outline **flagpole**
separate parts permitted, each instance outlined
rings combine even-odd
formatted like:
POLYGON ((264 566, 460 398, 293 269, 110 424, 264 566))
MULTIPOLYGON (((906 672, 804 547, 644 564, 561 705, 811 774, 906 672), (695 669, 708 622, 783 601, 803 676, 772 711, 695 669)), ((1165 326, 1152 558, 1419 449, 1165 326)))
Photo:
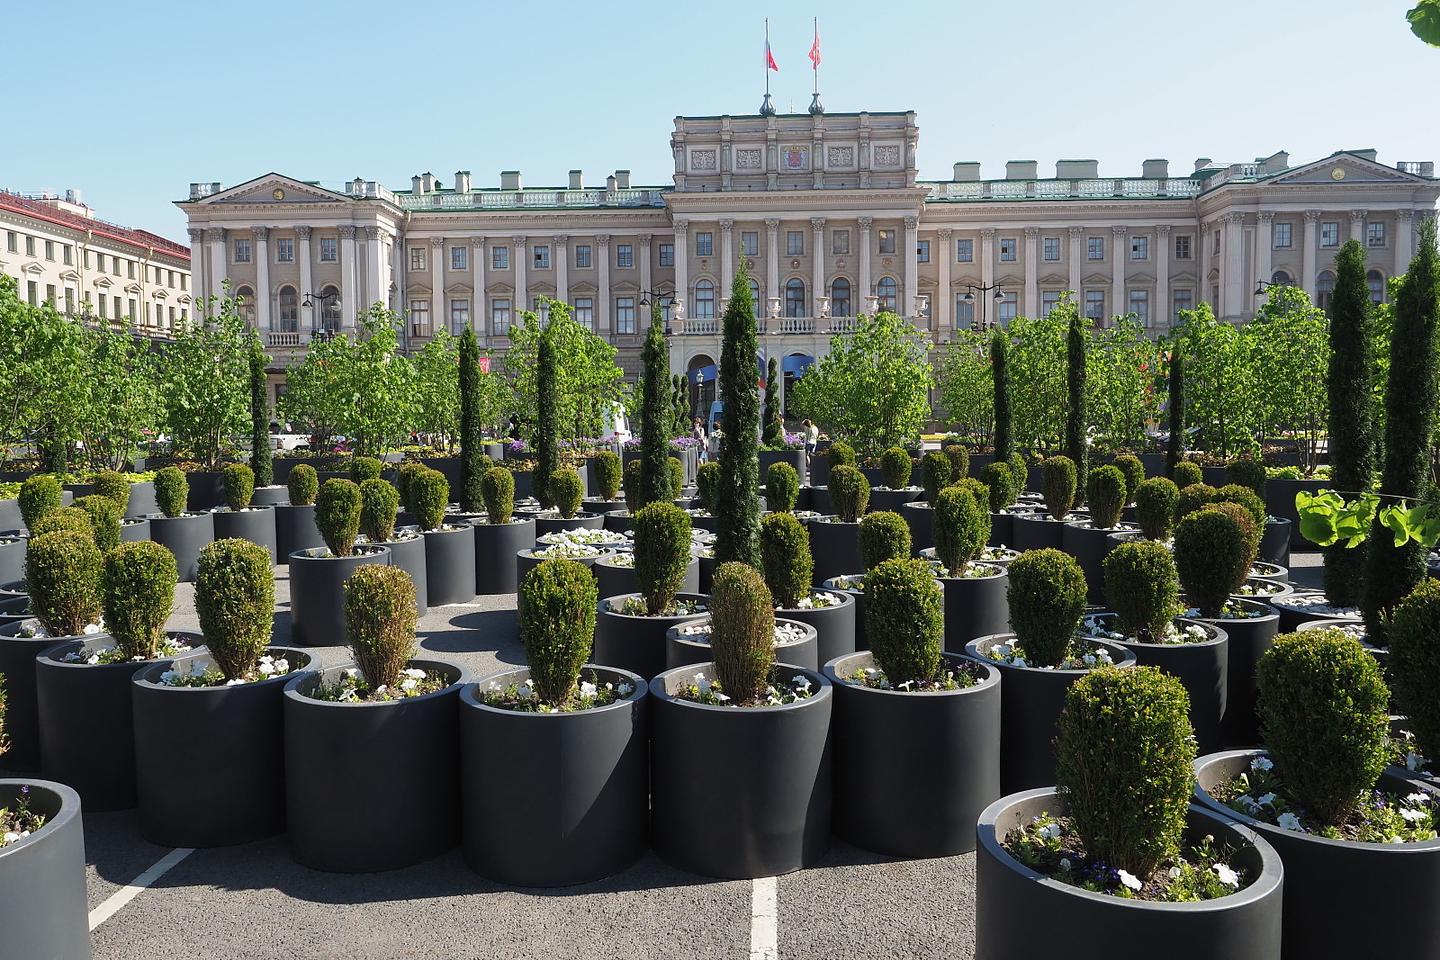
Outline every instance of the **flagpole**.
MULTIPOLYGON (((813 71, 814 79, 813 93, 818 99, 818 71, 819 63, 815 62, 813 71)), ((813 21, 815 36, 818 37, 818 16, 813 21)))
POLYGON ((765 76, 765 95, 768 100, 770 95, 769 80, 769 73, 770 71, 768 63, 769 51, 768 22, 768 17, 764 19, 765 29, 765 45, 767 61, 761 65, 765 76))

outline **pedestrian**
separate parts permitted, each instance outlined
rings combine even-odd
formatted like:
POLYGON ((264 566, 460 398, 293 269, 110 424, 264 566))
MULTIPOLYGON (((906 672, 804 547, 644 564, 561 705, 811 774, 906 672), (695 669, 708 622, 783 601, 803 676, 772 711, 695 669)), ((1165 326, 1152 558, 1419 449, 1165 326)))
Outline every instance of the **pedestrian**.
POLYGON ((806 455, 806 464, 808 469, 811 459, 818 449, 819 430, 812 420, 807 418, 802 421, 804 444, 806 455))
POLYGON ((517 414, 512 414, 509 419, 509 437, 513 440, 519 440, 521 437, 519 420, 517 414))
POLYGON ((693 418, 692 437, 696 442, 698 446, 700 460, 704 461, 709 459, 707 438, 703 420, 699 417, 693 418))

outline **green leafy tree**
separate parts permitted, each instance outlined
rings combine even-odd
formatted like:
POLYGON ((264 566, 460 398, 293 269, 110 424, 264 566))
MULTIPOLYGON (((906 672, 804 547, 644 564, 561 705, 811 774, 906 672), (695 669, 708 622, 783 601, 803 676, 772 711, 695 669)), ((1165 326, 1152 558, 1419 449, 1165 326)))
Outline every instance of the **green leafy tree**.
MULTIPOLYGON (((1304 470, 1311 473, 1318 462, 1319 445, 1325 434, 1329 405, 1326 381, 1330 359, 1329 324, 1324 311, 1315 306, 1303 289, 1292 286, 1269 287, 1268 297, 1245 332, 1251 342, 1257 392, 1262 418, 1260 425, 1264 435, 1271 438, 1285 437, 1297 440, 1304 470)), ((1361 290, 1365 290, 1362 261, 1361 290)))
POLYGON ((268 366, 269 358, 264 352, 258 336, 251 334, 249 345, 249 374, 251 429, 251 442, 250 465, 256 486, 266 487, 274 484, 273 467, 273 455, 269 437, 268 366))
POLYGON ((459 439, 462 459, 465 452, 465 405, 469 397, 473 443, 477 451, 485 424, 480 382, 484 375, 479 370, 479 350, 475 344, 473 331, 467 328, 465 334, 457 338, 441 328, 410 360, 412 383, 410 399, 412 418, 410 425, 416 432, 431 437, 432 441, 451 449, 459 439), (468 336, 470 345, 469 364, 462 368, 464 342, 468 336), (468 388, 462 384, 462 369, 470 371, 472 381, 468 388))
POLYGON ((328 450, 342 430, 347 415, 348 389, 346 366, 350 349, 349 340, 344 335, 312 342, 303 361, 286 372, 286 391, 277 402, 277 414, 292 426, 309 435, 315 449, 328 450))
MULTIPOLYGON (((1332 482, 1337 489, 1353 495, 1369 489, 1373 467, 1374 436, 1371 430, 1373 381, 1372 311, 1366 283, 1366 254, 1359 241, 1349 240, 1336 256, 1336 275, 1329 326, 1329 365, 1327 373, 1329 451, 1332 482)), ((1351 606, 1359 603, 1366 551, 1335 544, 1325 548, 1324 586, 1327 597, 1337 605, 1351 606)))
POLYGON ((723 336, 719 374, 719 391, 723 404, 719 458, 721 469, 716 498, 719 521, 715 551, 717 563, 740 562, 759 569, 758 442, 760 410, 756 377, 757 334, 755 313, 744 260, 740 261, 722 323, 723 336))
POLYGON ((68 468, 69 451, 79 436, 79 415, 71 393, 86 375, 84 329, 61 315, 49 303, 33 307, 19 298, 15 279, 0 274, 0 405, 0 442, 0 462, 5 461, 24 444, 32 443, 46 455, 42 470, 63 473, 68 468))
POLYGON ((1139 450, 1145 445, 1147 426, 1159 417, 1158 375, 1161 370, 1161 351, 1158 343, 1150 337, 1142 323, 1132 314, 1115 318, 1111 326, 1089 330, 1086 366, 1086 401, 1088 425, 1094 430, 1094 444, 1108 450, 1139 450))
POLYGON ((1065 454, 1076 466, 1076 490, 1087 490, 1088 460, 1088 448, 1086 402, 1086 356, 1088 319, 1082 318, 1066 291, 1050 316, 1064 309, 1063 317, 1067 323, 1067 394, 1065 436, 1065 454))
POLYGON ((1067 408, 1067 367, 1069 316, 1077 313, 1072 302, 1063 310, 1058 308, 1045 318, 1017 317, 1009 326, 1006 370, 1009 386, 1008 399, 1012 412, 1011 453, 1016 447, 1047 452, 1058 450, 1063 442, 1065 421, 1063 413, 1067 408))
POLYGON ((687 378, 683 374, 675 373, 672 377, 672 398, 674 417, 673 436, 682 437, 689 435, 690 423, 690 418, 688 396, 689 395, 687 378))
POLYGON ((1167 373, 1168 393, 1168 433, 1166 455, 1166 476, 1174 480, 1177 466, 1183 461, 1185 449, 1185 406, 1184 383, 1184 361, 1179 342, 1170 348, 1167 373))
POLYGON ((954 331, 939 360, 938 393, 939 399, 954 432, 983 446, 989 443, 994 429, 994 385, 986 335, 982 331, 968 329, 954 331))
POLYGON ((640 491, 639 502, 641 506, 670 500, 669 448, 670 428, 673 423, 673 402, 663 316, 658 302, 652 302, 650 322, 642 349, 643 399, 640 424, 641 456, 640 491))
POLYGON ((1009 339, 1004 330, 996 328, 990 336, 990 353, 993 384, 992 388, 994 433, 994 453, 996 461, 1006 461, 1014 451, 1013 434, 1013 418, 1010 396, 1009 365, 1009 339))
POLYGON ((1262 407, 1256 378, 1250 338, 1234 325, 1218 320, 1207 303, 1202 303, 1195 309, 1181 312, 1181 321, 1176 332, 1185 357, 1185 398, 1187 422, 1197 429, 1197 439, 1204 449, 1226 460, 1247 453, 1258 452, 1256 439, 1262 407))
POLYGON ((547 304, 548 318, 543 324, 538 314, 528 311, 521 314, 521 323, 510 328, 511 345, 505 356, 503 366, 509 381, 508 407, 524 415, 537 409, 536 365, 541 330, 549 330, 556 361, 556 423, 564 439, 599 435, 603 413, 622 398, 623 373, 616 361, 617 352, 614 347, 579 324, 565 304, 551 299, 547 304))
POLYGON ((250 354, 249 332, 239 312, 239 300, 230 295, 228 283, 223 297, 209 297, 196 321, 182 330, 161 357, 160 381, 164 407, 164 423, 175 450, 215 470, 231 451, 233 437, 246 435, 251 425, 249 378, 250 354))
POLYGON ((1419 0, 1416 6, 1407 11, 1406 17, 1412 31, 1419 39, 1432 46, 1440 46, 1440 0, 1419 0))
POLYGON ((126 333, 105 329, 82 332, 84 376, 65 392, 74 412, 86 464, 93 469, 125 469, 144 441, 154 436, 161 414, 159 386, 157 382, 155 356, 143 341, 126 333))

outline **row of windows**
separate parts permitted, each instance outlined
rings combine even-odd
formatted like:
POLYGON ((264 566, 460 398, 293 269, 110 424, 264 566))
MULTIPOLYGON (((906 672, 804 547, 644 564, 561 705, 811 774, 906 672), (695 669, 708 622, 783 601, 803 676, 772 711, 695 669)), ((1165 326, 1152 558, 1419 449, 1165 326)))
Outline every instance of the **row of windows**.
MULTIPOLYGON (((537 270, 549 270, 552 266, 552 252, 549 244, 536 244, 529 247, 531 256, 530 267, 537 270)), ((449 270, 464 271, 470 268, 470 247, 463 245, 449 246, 449 270)), ((636 267, 635 246, 628 243, 617 243, 615 247, 615 268, 620 269, 632 269, 636 267)), ((490 245, 490 269, 495 270, 509 270, 511 263, 511 248, 506 245, 490 245)), ((593 265, 593 246, 588 244, 577 244, 574 248, 574 266, 578 269, 590 269, 593 265)), ((412 246, 409 250, 409 270, 424 272, 427 268, 427 252, 424 246, 412 246)), ((674 243, 659 243, 658 248, 658 266, 674 267, 674 243)))
MULTIPOLYGON (((36 257, 43 248, 44 259, 55 262, 59 253, 59 262, 67 266, 74 265, 74 248, 72 244, 20 234, 15 231, 7 231, 6 238, 7 250, 11 253, 19 253, 22 239, 26 256, 36 257)), ((85 250, 85 269, 135 279, 138 261, 99 251, 85 250)), ((188 277, 184 272, 158 266, 142 266, 150 280, 158 285, 163 285, 173 289, 178 285, 181 290, 188 290, 188 277)))
MULTIPOLYGON (((135 321, 140 304, 134 297, 123 299, 120 295, 108 295, 102 292, 96 293, 94 301, 87 291, 82 298, 87 313, 92 307, 97 318, 135 321)), ((75 313, 75 288, 67 286, 59 292, 54 284, 46 284, 42 302, 38 282, 30 279, 27 283, 27 301, 32 306, 38 306, 43 302, 61 309, 63 293, 63 311, 68 314, 75 313)), ((183 306, 157 304, 153 305, 156 322, 164 322, 167 310, 170 324, 188 319, 188 308, 183 306)), ((146 300, 143 304, 143 318, 145 323, 151 323, 152 304, 146 300)))
MULTIPOLYGON (((1336 221, 1325 221, 1320 223, 1319 236, 1319 245, 1324 248, 1334 248, 1340 246, 1340 223, 1336 221)), ((1293 246, 1293 223, 1278 221, 1273 224, 1272 236, 1274 249, 1287 249, 1293 246)), ((1367 222, 1365 240, 1367 247, 1374 248, 1385 248, 1387 241, 1387 231, 1385 222, 1367 222)))
MULTIPOLYGON (((318 262, 338 262, 338 238, 329 236, 320 237, 315 247, 318 251, 318 262)), ((295 242, 293 238, 277 238, 274 242, 274 262, 279 263, 295 263, 295 242)), ((251 238, 237 237, 232 244, 232 262, 239 264, 253 262, 253 247, 251 238)))

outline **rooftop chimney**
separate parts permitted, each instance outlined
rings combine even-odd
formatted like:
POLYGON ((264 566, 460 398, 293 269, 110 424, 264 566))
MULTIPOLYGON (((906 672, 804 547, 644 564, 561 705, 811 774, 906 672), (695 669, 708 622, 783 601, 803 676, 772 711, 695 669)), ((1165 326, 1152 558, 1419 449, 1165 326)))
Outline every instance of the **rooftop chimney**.
POLYGON ((423 176, 423 188, 426 193, 430 193, 436 190, 438 182, 432 173, 427 171, 423 176))
POLYGON ((455 191, 458 193, 467 193, 471 192, 471 173, 467 170, 463 170, 455 172, 455 191))
POLYGON ((612 174, 606 178, 606 191, 609 193, 613 193, 617 188, 617 181, 616 176, 612 174))
POLYGON ((1377 158, 1377 150, 1373 148, 1361 149, 1346 151, 1354 155, 1370 161, 1375 162, 1377 158))
POLYGON ((1031 180, 1037 178, 1038 165, 1036 161, 1030 160, 1012 160, 1006 162, 1006 180, 1031 180))
POLYGON ((500 175, 500 186, 502 190, 523 190, 521 172, 517 170, 515 171, 502 171, 500 175))
POLYGON ((191 182, 189 186, 189 200, 197 200, 203 196, 202 189, 202 184, 197 182, 191 182))
POLYGON ((417 195, 423 193, 423 178, 419 175, 414 175, 412 178, 412 193, 417 195))
POLYGON ((630 189, 630 170, 616 170, 615 175, 618 188, 623 190, 630 189))
POLYGON ((583 189, 583 174, 581 170, 569 170, 569 189, 574 190, 579 190, 583 189))
POLYGON ((958 182, 974 182, 980 180, 980 162, 966 161, 964 162, 956 162, 953 166, 953 181, 958 182))
POLYGON ((1056 164, 1056 179, 1096 179, 1098 175, 1098 161, 1093 159, 1070 159, 1068 160, 1058 160, 1056 164))
POLYGON ((1194 166, 1194 172, 1198 173, 1208 168, 1212 165, 1212 158, 1201 157, 1196 159, 1194 166))
POLYGON ((1168 160, 1162 159, 1149 159, 1142 162, 1142 177, 1146 179, 1155 179, 1162 180, 1168 178, 1168 160))

